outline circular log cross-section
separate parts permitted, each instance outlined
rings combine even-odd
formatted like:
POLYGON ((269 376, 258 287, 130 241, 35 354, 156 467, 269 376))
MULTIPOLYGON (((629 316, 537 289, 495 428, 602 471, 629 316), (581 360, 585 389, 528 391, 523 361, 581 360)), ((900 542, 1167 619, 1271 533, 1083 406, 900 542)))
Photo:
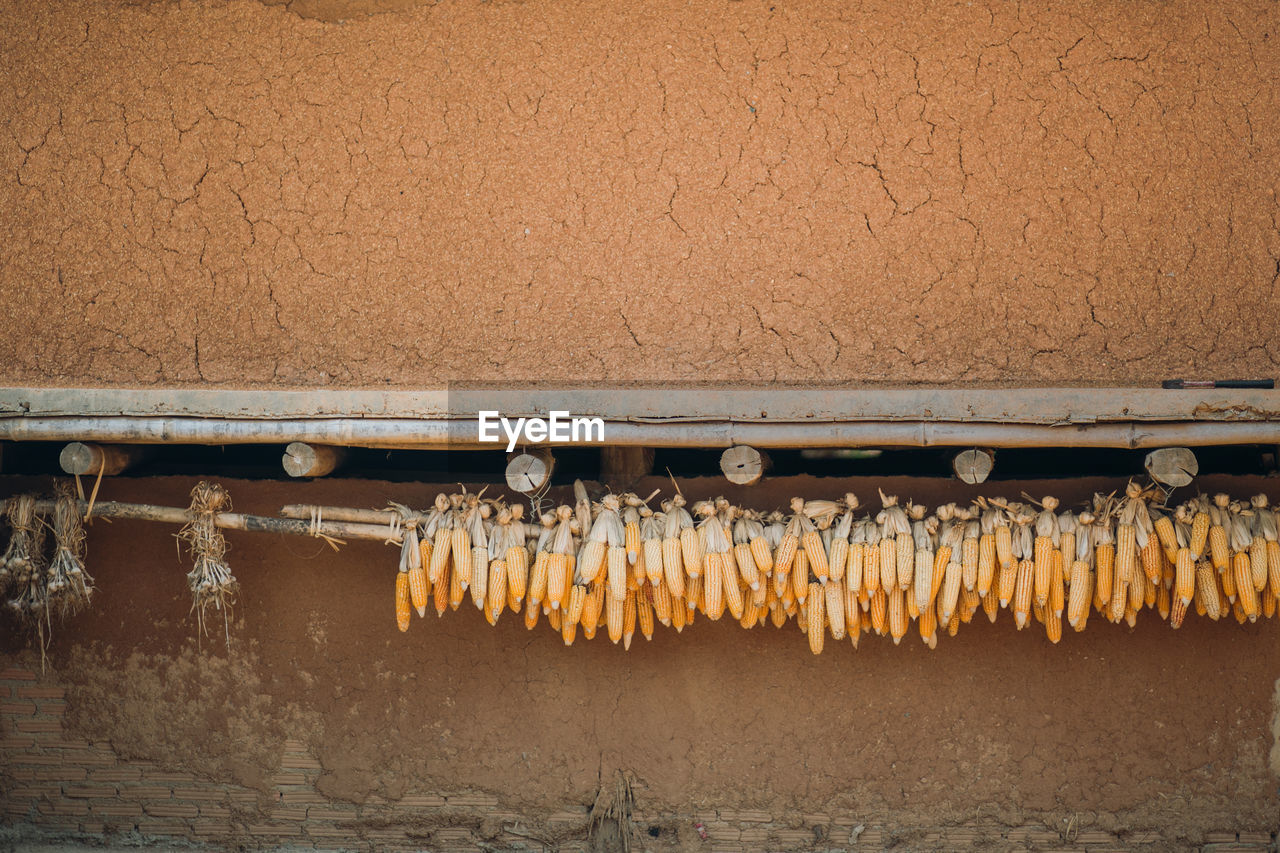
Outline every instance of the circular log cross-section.
POLYGON ((527 494, 540 490, 549 482, 554 465, 554 458, 547 448, 536 448, 531 450, 512 455, 509 460, 505 472, 507 484, 512 490, 527 494))
POLYGON ((735 485, 753 485, 759 481, 769 465, 768 457, 755 448, 747 445, 735 445, 725 450, 721 455, 720 466, 725 478, 735 485))
POLYGON ((1144 461, 1144 467, 1152 478, 1157 482, 1170 487, 1180 487, 1189 485, 1198 473, 1198 461, 1194 453, 1187 447, 1170 447, 1155 450, 1147 454, 1144 461))
POLYGON ((953 458, 953 469, 959 479, 968 484, 979 484, 986 481, 994 467, 994 454, 989 450, 973 448, 961 452, 953 458))
POLYGON ((341 448, 323 445, 313 445, 301 442, 292 442, 287 446, 282 458, 282 464, 286 472, 293 477, 321 477, 333 472, 342 461, 346 452, 341 448))
POLYGON ((78 442, 70 442, 60 451, 59 462, 62 469, 66 474, 96 476, 100 471, 105 476, 114 476, 126 470, 143 452, 141 448, 134 448, 78 442))

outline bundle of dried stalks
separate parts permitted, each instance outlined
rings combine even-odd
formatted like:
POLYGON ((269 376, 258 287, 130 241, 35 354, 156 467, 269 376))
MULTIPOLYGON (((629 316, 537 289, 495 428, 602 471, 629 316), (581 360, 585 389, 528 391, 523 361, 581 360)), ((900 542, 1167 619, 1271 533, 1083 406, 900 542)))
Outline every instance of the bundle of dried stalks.
POLYGON ((192 610, 196 612, 200 634, 205 635, 207 610, 211 606, 222 613, 224 618, 224 631, 229 643, 229 615, 238 584, 225 560, 227 546, 225 538, 215 523, 217 513, 230 510, 230 498, 223 486, 202 481, 192 488, 191 519, 176 535, 186 543, 194 561, 193 569, 187 575, 193 598, 192 610))

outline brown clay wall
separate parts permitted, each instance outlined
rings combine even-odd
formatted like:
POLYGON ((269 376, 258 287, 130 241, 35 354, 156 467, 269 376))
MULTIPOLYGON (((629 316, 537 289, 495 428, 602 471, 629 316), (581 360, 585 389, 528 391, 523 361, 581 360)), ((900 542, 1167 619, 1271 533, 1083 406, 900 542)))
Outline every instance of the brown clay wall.
POLYGON ((0 382, 26 384, 413 385, 455 379, 781 379, 862 382, 1148 382, 1172 375, 1275 374, 1280 360, 1280 244, 1276 193, 1280 183, 1280 10, 1269 0, 1026 3, 820 2, 774 0, 442 2, 416 8, 401 0, 177 3, 71 2, 36 5, 8 0, 0 12, 0 276, 0 382), (289 11, 334 18, 388 7, 402 11, 324 23, 289 11))
MULTIPOLYGON (((0 623, 0 794, 9 831, 105 833, 113 839, 177 836, 212 842, 475 850, 539 845, 525 834, 568 850, 587 848, 587 809, 620 770, 636 782, 638 849, 727 850, 945 848, 1104 850, 1148 844, 1159 851, 1227 841, 1262 850, 1280 826, 1280 632, 1274 619, 1244 626, 1190 616, 1176 632, 1145 611, 1135 631, 1096 620, 1053 647, 1035 626, 1019 634, 1006 614, 993 626, 980 617, 930 652, 912 631, 899 647, 868 635, 857 649, 834 642, 816 659, 794 625, 743 632, 735 623, 699 621, 679 635, 664 629, 625 652, 601 634, 568 647, 544 623, 531 633, 508 614, 492 629, 469 604, 439 620, 432 612, 401 635, 392 620, 393 548, 356 543, 335 554, 316 540, 230 533, 231 563, 242 585, 229 654, 215 631, 197 650, 183 573, 169 528, 124 521, 91 528, 89 565, 100 587, 91 609, 55 630, 46 674, 11 622, 0 623)), ((259 483, 227 481, 238 510, 267 512, 296 500, 375 506, 390 498, 424 505, 437 490, 429 485, 368 482, 259 483)), ((932 480, 846 481, 805 478, 729 493, 769 507, 795 492, 817 497, 884 486, 924 500, 969 494, 964 486, 932 480)), ((108 483, 108 497, 180 505, 192 481, 167 478, 108 483)), ((1071 499, 1115 481, 1000 484, 1071 499)), ((1267 481, 1238 478, 1202 485, 1256 493, 1267 481)), ((721 491, 722 481, 689 481, 691 496, 721 491)), ((0 494, 32 487, 32 481, 6 478, 0 494)))

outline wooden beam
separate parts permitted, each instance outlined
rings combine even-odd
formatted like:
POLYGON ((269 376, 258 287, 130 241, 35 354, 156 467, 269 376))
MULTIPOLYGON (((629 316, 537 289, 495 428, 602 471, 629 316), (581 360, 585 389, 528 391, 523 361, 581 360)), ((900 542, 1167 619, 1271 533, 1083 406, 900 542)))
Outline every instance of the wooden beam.
POLYGON ((747 445, 736 445, 725 450, 721 455, 720 466, 723 474, 734 485, 755 485, 772 466, 771 460, 766 453, 747 445))
POLYGON ((1178 487, 1189 485, 1199 472, 1198 461, 1194 453, 1187 447, 1169 447, 1155 450, 1147 454, 1144 461, 1144 467, 1155 481, 1167 486, 1178 487))
POLYGON ((106 445, 80 442, 70 442, 60 452, 59 461, 62 469, 66 474, 96 476, 100 471, 105 476, 114 476, 122 473, 142 458, 148 450, 144 446, 106 445))
POLYGON ((549 482, 554 466, 554 458, 549 448, 539 447, 510 455, 505 474, 507 484, 512 490, 527 494, 539 491, 549 482))
POLYGON ((331 473, 345 460, 346 452, 345 448, 323 445, 314 445, 296 441, 288 444, 282 458, 282 463, 285 470, 291 477, 322 477, 331 473))

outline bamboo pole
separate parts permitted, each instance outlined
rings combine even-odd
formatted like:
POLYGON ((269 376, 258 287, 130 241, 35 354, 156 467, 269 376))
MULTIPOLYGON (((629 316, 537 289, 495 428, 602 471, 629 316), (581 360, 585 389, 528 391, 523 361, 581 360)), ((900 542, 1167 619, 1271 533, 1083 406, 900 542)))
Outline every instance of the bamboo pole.
MULTIPOLYGON (((400 514, 394 509, 367 509, 331 506, 322 506, 302 504, 283 505, 279 515, 293 519, 311 519, 313 511, 318 511, 322 521, 347 522, 377 525, 390 525, 400 514)), ((426 519, 426 513, 413 513, 401 521, 411 521, 422 524, 426 519)))
MULTIPOLYGON (((340 539, 401 542, 401 535, 397 532, 393 534, 390 524, 384 525, 321 519, 314 527, 309 516, 305 519, 269 517, 229 512, 215 514, 214 523, 219 528, 252 532, 268 532, 307 536, 319 536, 340 539)), ((99 501, 94 503, 88 517, 140 520, 182 525, 192 520, 193 516, 189 509, 110 501, 99 501)), ((40 513, 53 512, 54 500, 38 500, 35 509, 40 513)), ((79 501, 80 510, 87 511, 89 504, 85 501, 79 501)), ((0 502, 0 509, 7 509, 10 499, 0 502)))

